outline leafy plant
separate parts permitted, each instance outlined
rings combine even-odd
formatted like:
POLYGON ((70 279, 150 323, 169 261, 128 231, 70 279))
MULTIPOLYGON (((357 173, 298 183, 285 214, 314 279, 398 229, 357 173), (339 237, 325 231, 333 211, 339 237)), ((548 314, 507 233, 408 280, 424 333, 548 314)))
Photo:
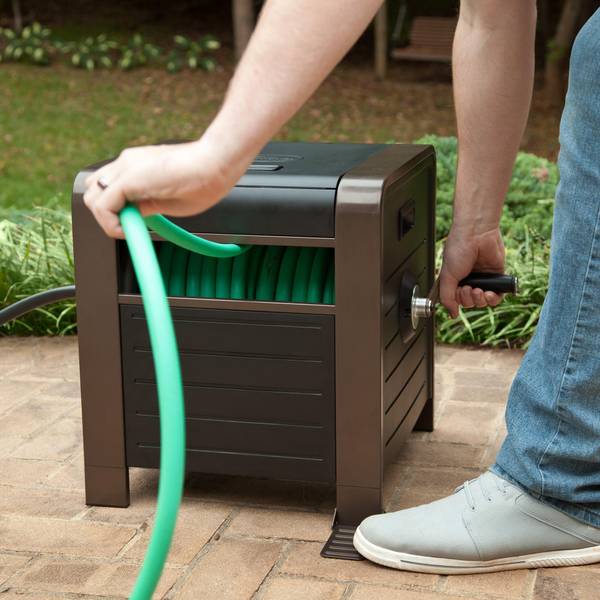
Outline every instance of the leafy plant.
MULTIPOLYGON (((140 33, 134 34, 126 44, 120 44, 105 34, 90 36, 78 41, 50 40, 51 31, 37 22, 19 32, 11 29, 0 29, 0 60, 28 62, 33 64, 46 65, 50 63, 52 54, 56 51, 68 57, 69 63, 73 66, 91 71, 101 68, 107 69, 117 66, 124 70, 128 70, 143 66, 158 60, 162 53, 162 48, 145 40, 140 33)), ((174 73, 186 68, 196 70, 214 71, 218 65, 212 53, 220 47, 220 43, 214 36, 206 35, 196 40, 177 34, 173 39, 173 46, 163 63, 169 72, 174 73)))
POLYGON ((116 41, 109 39, 104 33, 94 37, 88 37, 79 42, 63 42, 59 41, 55 42, 55 46, 63 53, 69 55, 71 64, 75 67, 86 69, 90 71, 100 68, 112 68, 118 56, 119 45, 116 41))
POLYGON ((126 45, 121 47, 121 56, 118 62, 120 69, 127 70, 146 65, 150 62, 157 59, 161 53, 161 48, 144 40, 141 34, 135 34, 126 45))
POLYGON ((0 60, 23 62, 39 65, 46 65, 50 63, 49 44, 48 40, 51 33, 50 29, 44 27, 37 22, 22 29, 20 33, 14 30, 6 28, 0 28, 0 36, 3 40, 2 44, 3 48, 0 54, 0 60))
POLYGON ((214 71, 217 65, 216 61, 211 55, 214 51, 220 47, 220 43, 215 37, 208 35, 201 37, 198 41, 194 41, 182 35, 175 35, 174 40, 175 47, 168 56, 166 65, 169 72, 174 73, 179 71, 184 68, 188 68, 194 70, 199 69, 207 71, 214 71))
MULTIPOLYGON (((38 207, 28 212, 14 213, 8 218, 0 219, 0 307, 10 304, 35 293, 51 288, 74 283, 70 217, 68 211, 38 207)), ((76 324, 75 313, 75 305, 73 301, 64 301, 44 308, 40 308, 0 328, 0 333, 11 334, 61 335, 74 332, 76 324)))

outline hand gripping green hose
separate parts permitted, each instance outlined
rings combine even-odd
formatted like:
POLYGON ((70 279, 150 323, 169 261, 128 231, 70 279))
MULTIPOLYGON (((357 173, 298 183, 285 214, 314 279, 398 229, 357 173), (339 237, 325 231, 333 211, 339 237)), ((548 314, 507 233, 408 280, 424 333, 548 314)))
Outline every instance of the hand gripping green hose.
POLYGON ((146 225, 166 239, 189 250, 213 257, 232 257, 242 254, 246 248, 233 244, 219 244, 198 238, 175 225, 163 217, 155 216, 143 219, 138 209, 132 205, 126 205, 120 213, 120 219, 141 292, 147 321, 156 374, 160 421, 160 475, 155 523, 147 552, 131 596, 131 600, 150 600, 161 576, 173 536, 178 511, 182 496, 185 470, 185 423, 183 386, 176 337, 159 264, 146 225))

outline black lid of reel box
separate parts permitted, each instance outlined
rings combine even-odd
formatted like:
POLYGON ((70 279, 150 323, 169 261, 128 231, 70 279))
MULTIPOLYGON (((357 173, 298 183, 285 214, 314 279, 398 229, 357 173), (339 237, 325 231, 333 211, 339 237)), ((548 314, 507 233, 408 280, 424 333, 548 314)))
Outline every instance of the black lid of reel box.
POLYGON ((204 213, 190 217, 173 219, 177 223, 195 233, 206 233, 314 237, 334 237, 335 207, 336 190, 341 176, 387 146, 380 144, 357 144, 282 142, 270 142, 264 148, 238 183, 222 201, 204 213))

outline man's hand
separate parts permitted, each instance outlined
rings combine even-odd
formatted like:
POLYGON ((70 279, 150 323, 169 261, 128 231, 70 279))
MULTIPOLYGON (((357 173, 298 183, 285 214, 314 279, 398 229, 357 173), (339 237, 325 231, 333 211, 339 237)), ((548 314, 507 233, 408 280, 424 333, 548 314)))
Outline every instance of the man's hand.
POLYGON ((492 292, 466 286, 458 287, 458 282, 473 271, 503 273, 505 262, 505 249, 499 229, 494 229, 481 233, 474 233, 456 228, 452 228, 444 246, 444 254, 442 268, 440 274, 440 300, 454 318, 458 317, 459 305, 469 308, 474 307, 497 306, 502 300, 503 296, 492 292))
POLYGON ((230 164, 225 168, 215 151, 202 141, 179 144, 136 147, 123 151, 117 159, 90 175, 86 181, 87 190, 84 195, 84 203, 91 210, 101 226, 108 235, 115 237, 123 237, 118 214, 127 201, 135 202, 144 216, 156 213, 164 213, 175 216, 187 216, 206 210, 219 201, 235 183, 247 166, 230 164), (109 186, 104 190, 97 184, 100 178, 109 186))

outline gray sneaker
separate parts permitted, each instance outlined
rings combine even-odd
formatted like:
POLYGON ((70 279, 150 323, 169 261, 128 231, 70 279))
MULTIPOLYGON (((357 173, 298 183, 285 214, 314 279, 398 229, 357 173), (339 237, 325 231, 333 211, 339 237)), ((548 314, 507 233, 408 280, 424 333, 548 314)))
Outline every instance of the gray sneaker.
POLYGON ((515 569, 579 565, 600 562, 600 529, 587 525, 536 499, 488 470, 477 478, 466 482, 447 497, 431 503, 391 513, 376 515, 364 519, 355 532, 354 547, 367 559, 386 566, 409 571, 444 574, 466 574, 515 569))

